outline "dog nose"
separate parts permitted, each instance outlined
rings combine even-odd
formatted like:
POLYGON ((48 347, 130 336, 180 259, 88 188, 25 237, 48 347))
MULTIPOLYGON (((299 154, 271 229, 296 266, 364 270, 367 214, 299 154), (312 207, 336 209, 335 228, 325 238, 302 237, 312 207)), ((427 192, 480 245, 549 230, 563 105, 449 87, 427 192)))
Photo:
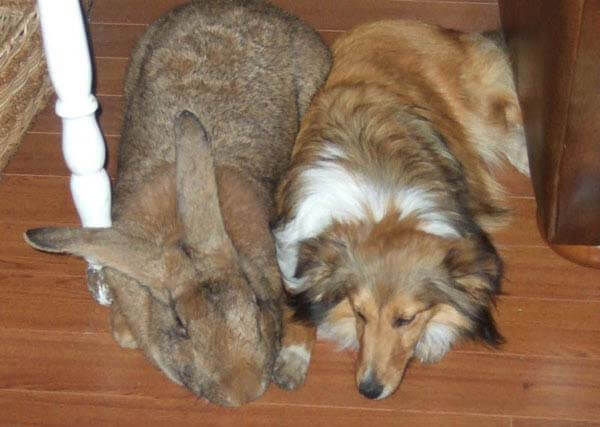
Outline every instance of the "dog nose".
POLYGON ((375 399, 379 397, 382 393, 384 388, 383 385, 378 382, 376 378, 370 377, 365 380, 359 384, 359 392, 366 397, 370 399, 375 399))

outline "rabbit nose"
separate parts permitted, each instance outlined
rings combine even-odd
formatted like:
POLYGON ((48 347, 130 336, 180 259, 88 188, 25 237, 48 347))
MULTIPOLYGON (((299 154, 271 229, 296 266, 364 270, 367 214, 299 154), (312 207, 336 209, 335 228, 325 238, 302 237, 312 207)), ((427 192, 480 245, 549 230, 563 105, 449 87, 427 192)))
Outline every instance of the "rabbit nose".
POLYGON ((240 406, 251 401, 255 400, 263 394, 267 387, 268 383, 268 379, 262 372, 258 372, 248 369, 240 370, 230 377, 232 381, 223 381, 222 386, 224 397, 227 403, 227 406, 240 406))

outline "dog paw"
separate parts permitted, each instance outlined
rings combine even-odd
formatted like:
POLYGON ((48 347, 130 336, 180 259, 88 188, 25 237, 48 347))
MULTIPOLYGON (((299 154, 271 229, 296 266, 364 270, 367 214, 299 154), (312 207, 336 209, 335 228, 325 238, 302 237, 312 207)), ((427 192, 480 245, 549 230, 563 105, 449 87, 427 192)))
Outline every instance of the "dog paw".
POLYGON ((273 381, 281 387, 288 390, 294 390, 304 384, 310 361, 310 352, 304 346, 298 345, 287 346, 282 348, 276 360, 273 375, 273 381))
POLYGON ((113 301, 113 296, 106 282, 103 266, 88 264, 87 271, 87 283, 88 289, 98 304, 105 306, 110 306, 113 301))

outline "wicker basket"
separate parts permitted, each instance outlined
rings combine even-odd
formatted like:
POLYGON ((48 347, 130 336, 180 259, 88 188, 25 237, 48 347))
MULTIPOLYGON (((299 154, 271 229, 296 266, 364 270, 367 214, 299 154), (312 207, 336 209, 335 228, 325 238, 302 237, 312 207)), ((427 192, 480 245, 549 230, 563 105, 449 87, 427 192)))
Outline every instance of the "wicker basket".
POLYGON ((16 150, 23 136, 37 112, 45 106, 51 93, 52 89, 46 69, 42 48, 36 3, 32 0, 0 0, 0 171, 4 168, 10 157, 16 150))

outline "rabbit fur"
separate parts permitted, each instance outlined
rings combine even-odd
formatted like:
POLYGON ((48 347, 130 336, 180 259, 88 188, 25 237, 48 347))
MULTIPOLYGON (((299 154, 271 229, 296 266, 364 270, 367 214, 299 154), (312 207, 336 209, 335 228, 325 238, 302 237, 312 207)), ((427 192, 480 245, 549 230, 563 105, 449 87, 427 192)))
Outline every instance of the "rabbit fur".
POLYGON ((281 313, 284 298, 269 223, 275 217, 273 195, 276 183, 286 169, 301 116, 330 68, 329 52, 315 32, 299 20, 260 0, 203 0, 176 8, 150 26, 133 52, 126 77, 124 94, 125 108, 119 155, 119 169, 113 196, 113 227, 102 229, 70 228, 46 228, 29 230, 24 238, 34 247, 43 251, 75 254, 105 267, 95 275, 96 286, 106 283, 112 295, 111 324, 113 336, 123 347, 138 348, 172 380, 215 403, 235 407, 259 397, 266 389, 280 345, 281 313))

